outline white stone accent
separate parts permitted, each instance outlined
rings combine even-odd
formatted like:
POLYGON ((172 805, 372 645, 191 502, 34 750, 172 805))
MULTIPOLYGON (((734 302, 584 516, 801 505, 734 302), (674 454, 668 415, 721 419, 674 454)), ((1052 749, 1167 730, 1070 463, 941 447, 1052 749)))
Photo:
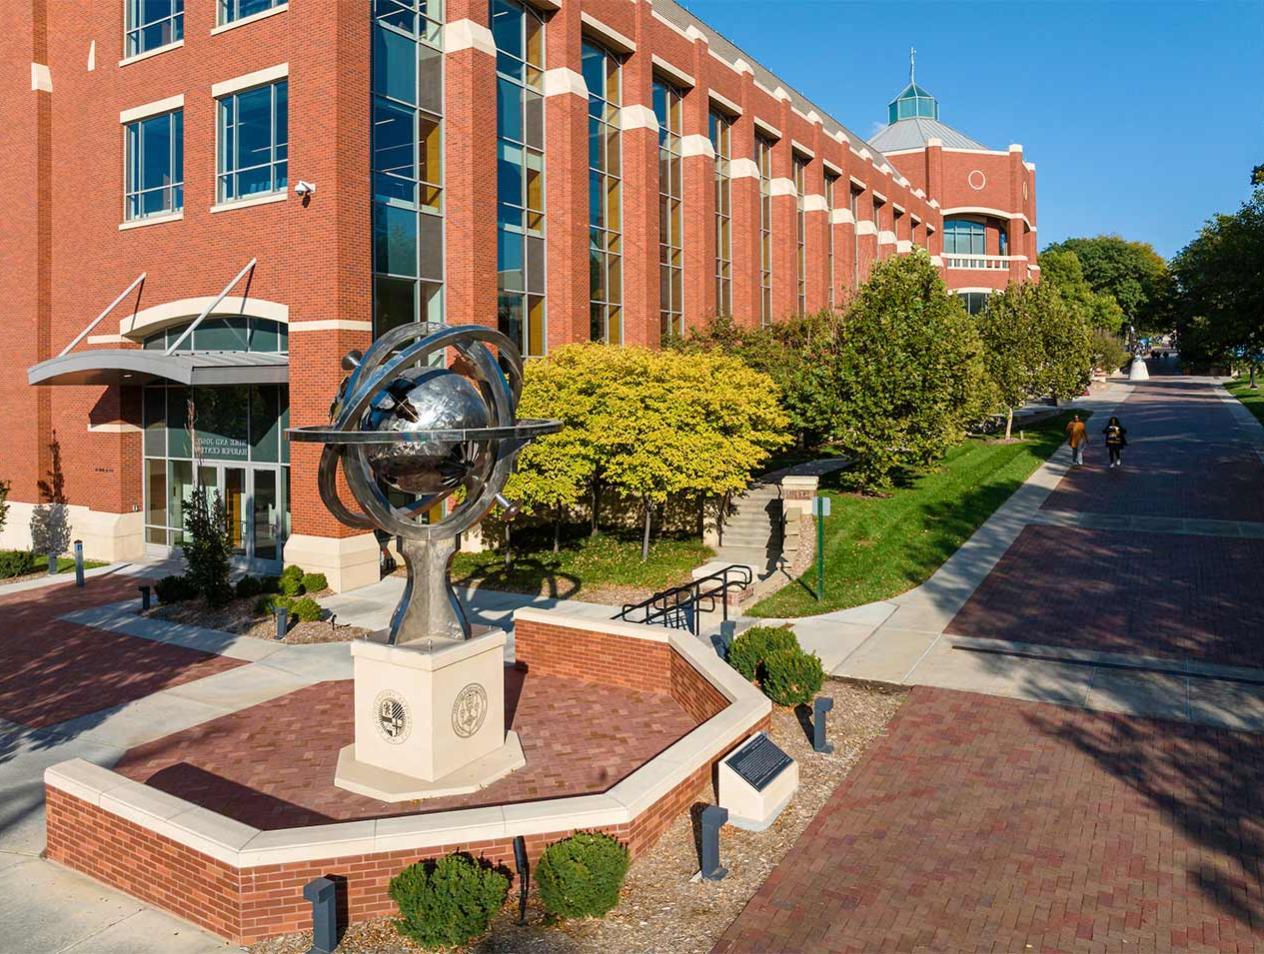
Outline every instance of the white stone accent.
MULTIPOLYGON (((83 505, 67 504, 71 538, 83 540, 85 557, 112 563, 142 559, 145 552, 143 514, 139 512, 117 513, 93 510, 83 505)), ((0 531, 0 549, 31 549, 30 521, 36 505, 10 499, 8 515, 4 527, 0 531)))
POLYGON ((695 42, 701 42, 709 44, 709 38, 706 33, 699 29, 694 24, 690 24, 685 30, 685 36, 695 42))
POLYGON ((898 240, 896 243, 897 254, 909 254, 912 250, 912 242, 909 240, 898 240))
POLYGON ((822 158, 822 163, 825 169, 834 174, 841 177, 843 174, 843 169, 838 166, 826 158, 822 158))
POLYGON ((931 137, 926 140, 926 147, 942 147, 943 145, 942 139, 935 137, 931 137))
MULTIPOLYGON (((799 783, 799 764, 792 760, 762 791, 758 791, 743 779, 723 761, 717 765, 718 803, 729 811, 729 823, 739 828, 752 831, 763 831, 770 826, 796 793, 799 783)), ((757 733, 741 744, 745 745, 763 733, 757 733)))
POLYGON ((487 26, 468 19, 461 19, 446 24, 443 29, 443 49, 445 54, 453 54, 470 48, 494 57, 497 51, 493 34, 487 26))
POLYGON ((86 67, 89 72, 95 71, 96 65, 96 43, 94 39, 90 43, 86 67))
POLYGON ((760 179, 760 173, 758 165, 750 158, 742 157, 730 161, 730 179, 736 179, 747 178, 760 179))
MULTIPOLYGON (((127 231, 165 223, 184 220, 183 210, 177 212, 161 215, 151 216, 124 222, 118 225, 118 231, 127 231)), ((89 341, 93 340, 90 336, 89 341)))
POLYGON ((285 565, 300 565, 305 571, 325 573, 331 588, 336 592, 343 592, 378 582, 380 578, 379 562, 380 550, 373 534, 369 533, 345 538, 320 537, 303 534, 294 534, 287 539, 284 549, 285 565))
POLYGON ((754 71, 752 66, 746 61, 740 57, 732 64, 733 69, 740 74, 749 74, 753 75, 754 71))
POLYGON ((619 111, 619 126, 621 130, 626 131, 645 128, 657 132, 659 128, 658 122, 653 110, 644 105, 634 104, 622 107, 619 111))
POLYGON ((943 267, 944 263, 942 257, 939 255, 931 255, 931 263, 937 267, 943 267))
POLYGON ((283 3, 269 9, 216 26, 210 31, 211 35, 217 35, 233 29, 239 28, 285 12, 289 9, 289 3, 283 3))
POLYGON ((289 62, 279 64, 226 80, 211 85, 211 93, 213 97, 217 98, 246 89, 271 83, 289 77, 289 62))
POLYGON ((815 159, 816 155, 815 151, 806 145, 792 138, 791 141, 792 148, 808 159, 815 159))
POLYGON ((321 319, 291 323, 289 329, 290 334, 309 332, 337 330, 360 331, 372 331, 372 322, 361 320, 329 319, 321 319))
POLYGON ((210 213, 215 214, 246 208, 288 201, 288 192, 283 191, 252 197, 236 199, 230 201, 217 203, 209 207, 210 213))
POLYGON ((832 135, 835 141, 841 144, 850 144, 850 140, 846 134, 841 128, 832 135))
POLYGON ((131 423, 120 421, 97 424, 93 424, 89 423, 86 430, 90 433, 142 433, 144 429, 139 426, 131 423))
POLYGON ((1021 154, 1023 151, 1023 145, 1015 143, 1008 146, 1008 152, 1012 153, 1016 152, 1021 154))
POLYGON ((780 130, 766 121, 756 116, 753 121, 756 128, 774 139, 780 139, 782 135, 780 130))
POLYGON ((895 233, 888 230, 882 230, 878 232, 878 245, 895 245, 897 240, 895 233))
POLYGON ((31 67, 31 90, 51 93, 53 90, 50 68, 46 65, 32 62, 31 67))
POLYGON ((120 111, 118 120, 122 124, 129 123, 135 120, 172 111, 184 107, 184 94, 178 94, 166 98, 120 111))
POLYGON ((176 49, 184 47, 184 40, 183 38, 174 42, 128 57, 121 59, 118 63, 119 67, 124 67, 176 49))
POLYGON ((808 194, 803 197, 803 206, 805 212, 827 212, 829 209, 824 195, 816 194, 808 194))
POLYGON ((781 86, 777 86, 773 91, 773 96, 780 101, 789 101, 791 98, 790 94, 781 86))
POLYGON ((741 116, 743 112, 742 108, 738 104, 724 96, 714 89, 708 89, 708 95, 709 99, 717 103, 734 116, 741 116))
MULTIPOLYGON (((167 327, 192 319, 214 302, 214 296, 203 296, 170 301, 144 309, 134 315, 121 318, 119 322, 119 333, 133 340, 139 340, 167 327)), ((212 315, 219 316, 250 316, 285 323, 289 321, 288 305, 261 299, 232 296, 224 299, 212 315)))
POLYGON ((634 41, 586 12, 581 12, 581 22, 593 36, 620 53, 629 54, 636 51, 636 45, 634 41))
POLYGON ((696 85, 694 77, 690 74, 676 67, 657 54, 652 54, 651 60, 655 69, 667 78, 678 85, 691 88, 696 85))
POLYGON ((797 191, 793 180, 788 178, 778 177, 770 180, 769 187, 769 194, 774 197, 781 196, 797 196, 797 191))
POLYGON ((865 220, 856 223, 856 235, 877 235, 877 226, 871 221, 865 220))
POLYGON ((830 219, 831 223, 836 225, 845 224, 855 224, 854 217, 850 209, 845 208, 841 209, 836 209, 832 210, 830 219))
POLYGON ((714 149, 708 137, 700 134, 691 134, 681 138, 681 157, 703 156, 714 158, 714 149))
POLYGON ((543 94, 546 98, 557 95, 572 94, 587 100, 588 96, 588 90, 581 74, 564 66, 546 70, 543 75, 543 94))

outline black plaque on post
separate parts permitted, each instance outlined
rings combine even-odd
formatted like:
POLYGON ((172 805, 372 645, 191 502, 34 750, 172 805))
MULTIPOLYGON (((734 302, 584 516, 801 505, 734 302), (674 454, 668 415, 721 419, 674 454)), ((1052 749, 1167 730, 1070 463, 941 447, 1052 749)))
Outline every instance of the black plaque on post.
POLYGON ((766 735, 761 733, 726 759, 725 763, 741 778, 757 791, 762 791, 789 766, 793 764, 793 760, 766 735))

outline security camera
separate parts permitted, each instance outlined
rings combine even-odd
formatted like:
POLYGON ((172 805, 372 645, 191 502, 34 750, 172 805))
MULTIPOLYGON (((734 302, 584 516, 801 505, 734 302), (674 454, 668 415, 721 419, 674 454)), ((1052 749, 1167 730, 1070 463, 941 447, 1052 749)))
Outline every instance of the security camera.
POLYGON ((301 180, 295 185, 294 192, 301 197, 305 197, 316 193, 316 184, 301 180))

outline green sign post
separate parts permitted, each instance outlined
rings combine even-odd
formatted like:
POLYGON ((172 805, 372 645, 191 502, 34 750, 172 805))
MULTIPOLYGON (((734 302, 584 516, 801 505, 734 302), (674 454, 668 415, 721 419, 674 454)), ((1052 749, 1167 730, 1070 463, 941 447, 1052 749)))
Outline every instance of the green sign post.
POLYGON ((816 598, 818 602, 823 601, 823 588, 825 567, 824 560, 824 518, 830 515, 830 510, 831 499, 824 496, 818 496, 813 499, 813 514, 816 519, 817 537, 817 575, 816 598))

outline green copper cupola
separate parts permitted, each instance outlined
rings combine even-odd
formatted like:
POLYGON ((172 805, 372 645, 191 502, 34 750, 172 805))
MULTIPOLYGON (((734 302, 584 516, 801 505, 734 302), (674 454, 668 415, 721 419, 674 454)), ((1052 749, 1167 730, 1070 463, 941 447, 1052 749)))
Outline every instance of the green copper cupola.
POLYGON ((910 64, 909 85, 888 105, 889 123, 893 124, 900 120, 919 117, 923 117, 937 120, 939 116, 938 102, 933 95, 915 83, 915 49, 910 48, 910 64))

